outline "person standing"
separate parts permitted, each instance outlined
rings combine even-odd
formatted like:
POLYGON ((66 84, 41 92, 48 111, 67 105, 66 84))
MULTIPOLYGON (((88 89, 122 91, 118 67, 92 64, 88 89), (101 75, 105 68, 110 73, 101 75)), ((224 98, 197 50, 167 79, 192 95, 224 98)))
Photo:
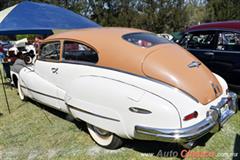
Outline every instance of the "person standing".
POLYGON ((2 45, 0 45, 0 62, 1 64, 4 58, 5 58, 4 51, 2 45))
POLYGON ((42 37, 38 36, 37 37, 36 35, 35 40, 33 44, 36 50, 36 52, 37 54, 40 47, 40 45, 42 41, 42 37))
POLYGON ((26 66, 26 64, 24 60, 24 56, 23 56, 22 52, 18 52, 17 54, 17 58, 12 67, 11 70, 12 71, 18 74, 19 74, 20 70, 26 66))

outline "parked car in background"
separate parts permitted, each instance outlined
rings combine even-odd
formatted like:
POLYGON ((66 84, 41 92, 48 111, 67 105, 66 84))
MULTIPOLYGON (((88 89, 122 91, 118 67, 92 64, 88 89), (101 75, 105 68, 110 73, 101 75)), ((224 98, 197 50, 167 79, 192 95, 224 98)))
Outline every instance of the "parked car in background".
POLYGON ((162 34, 157 34, 157 36, 165 38, 169 40, 169 41, 173 41, 172 40, 174 37, 170 34, 164 33, 160 33, 162 34))
POLYGON ((182 38, 184 36, 184 32, 174 32, 170 34, 174 37, 173 38, 171 41, 176 43, 180 43, 179 42, 182 38))
POLYGON ((16 41, 12 41, 13 46, 10 48, 8 50, 9 53, 16 55, 19 53, 17 52, 22 52, 22 53, 26 58, 26 63, 32 63, 36 57, 36 50, 34 46, 34 45, 28 43, 28 42, 27 38, 23 38, 23 39, 16 41))
POLYGON ((184 37, 180 40, 179 44, 185 48, 198 58, 210 69, 215 73, 220 75, 227 81, 230 86, 237 91, 240 91, 240 21, 227 21, 221 22, 208 23, 191 27, 186 30, 184 37))
POLYGON ((229 91, 226 82, 219 76, 211 72, 206 66, 180 46, 154 34, 143 30, 123 28, 97 28, 89 29, 75 30, 54 35, 49 37, 42 42, 38 58, 35 63, 22 68, 19 73, 18 86, 19 97, 24 101, 27 97, 51 107, 70 114, 75 118, 86 122, 89 133, 94 141, 101 146, 112 149, 120 147, 122 143, 122 138, 132 139, 151 140, 178 143, 186 147, 190 147, 201 137, 210 132, 217 132, 223 125, 237 110, 237 97, 235 93, 229 91))
POLYGON ((0 44, 3 48, 3 51, 5 52, 9 51, 7 50, 13 46, 10 41, 1 41, 0 39, 0 44))
POLYGON ((13 86, 17 87, 17 81, 19 76, 18 76, 20 68, 24 67, 24 64, 30 64, 34 62, 36 58, 36 51, 35 47, 31 44, 29 44, 27 38, 22 39, 17 41, 12 41, 13 46, 12 47, 8 49, 8 56, 13 57, 14 57, 14 61, 12 63, 10 74, 11 84, 13 84, 13 86), (15 61, 18 59, 22 59, 24 62, 25 63, 20 63, 21 65, 19 66, 19 62, 15 63, 15 61), (20 53, 22 58, 19 58, 19 57, 18 53, 19 55, 20 53))

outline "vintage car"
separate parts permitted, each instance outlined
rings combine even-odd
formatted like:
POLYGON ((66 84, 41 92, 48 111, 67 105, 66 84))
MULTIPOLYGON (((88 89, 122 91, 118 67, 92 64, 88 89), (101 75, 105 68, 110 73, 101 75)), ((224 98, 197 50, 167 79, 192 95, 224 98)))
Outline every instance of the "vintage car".
POLYGON ((12 52, 11 53, 16 55, 19 53, 17 52, 22 52, 22 53, 26 59, 26 63, 28 63, 28 64, 33 62, 36 57, 36 50, 34 46, 35 45, 29 44, 27 43, 29 43, 27 39, 28 38, 25 38, 20 40, 13 42, 12 41, 13 45, 11 48, 9 48, 8 52, 12 52))
POLYGON ((193 26, 187 29, 183 38, 179 42, 183 47, 193 54, 198 58, 211 70, 215 73, 223 77, 231 88, 232 89, 238 92, 240 91, 240 21, 227 21, 223 22, 215 22, 209 23, 193 26))
POLYGON ((165 38, 169 40, 170 41, 172 41, 174 37, 170 34, 164 33, 160 33, 162 34, 157 34, 157 36, 165 38))
POLYGON ((217 132, 223 125, 237 110, 237 99, 236 94, 229 92, 226 82, 219 76, 213 73, 203 64, 196 58, 184 49, 176 44, 172 43, 165 39, 143 30, 123 28, 95 28, 70 31, 50 36, 45 40, 41 46, 38 58, 33 65, 29 65, 21 69, 19 74, 18 87, 19 95, 22 100, 29 98, 61 111, 71 114, 75 118, 86 122, 89 133, 93 140, 98 144, 106 148, 113 149, 120 147, 122 143, 122 139, 129 139, 152 140, 177 143, 189 148, 201 137, 210 132, 217 132))
POLYGON ((13 57, 11 61, 10 74, 11 84, 16 87, 17 87, 18 74, 19 70, 24 66, 15 66, 19 64, 16 64, 15 62, 18 56, 18 53, 21 52, 22 54, 23 59, 26 64, 30 64, 34 62, 36 58, 36 50, 34 46, 35 45, 28 44, 28 42, 27 38, 25 38, 11 43, 14 45, 12 47, 8 49, 7 54, 8 57, 13 57), (15 69, 18 68, 20 69, 15 69))

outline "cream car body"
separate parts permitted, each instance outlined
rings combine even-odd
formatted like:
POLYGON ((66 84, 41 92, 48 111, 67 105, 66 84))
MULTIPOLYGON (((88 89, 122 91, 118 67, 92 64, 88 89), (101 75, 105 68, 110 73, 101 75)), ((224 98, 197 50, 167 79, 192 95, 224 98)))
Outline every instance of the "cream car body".
MULTIPOLYGON (((217 75, 210 74, 220 83, 221 90, 217 96, 205 104, 181 88, 149 76, 144 76, 136 72, 128 71, 119 67, 114 67, 104 66, 101 62, 101 58, 107 58, 98 54, 98 63, 92 63, 80 61, 67 61, 63 55, 65 51, 64 41, 77 42, 92 48, 98 53, 102 51, 90 43, 88 37, 85 41, 67 37, 67 33, 63 33, 58 36, 54 36, 47 39, 43 44, 59 42, 59 57, 55 60, 48 60, 39 58, 33 65, 29 65, 21 70, 19 74, 18 88, 21 99, 28 97, 56 109, 70 114, 77 119, 81 119, 87 123, 90 134, 95 141, 101 146, 109 148, 116 148, 120 146, 121 142, 120 138, 164 141, 190 145, 195 141, 209 132, 216 131, 236 112, 237 108, 236 95, 228 92, 228 87, 225 81, 217 75)), ((132 29, 116 29, 90 29, 75 32, 80 34, 86 32, 108 32, 110 34, 119 30, 123 31, 120 35, 143 32, 148 34, 148 32, 132 29)), ((138 47, 144 50, 148 46, 138 46, 130 43, 123 39, 119 39, 126 45, 130 45, 130 47, 138 47)), ((128 65, 125 60, 123 68, 128 65)), ((170 44, 177 48, 176 44, 170 44)), ((160 46, 166 44, 158 44, 160 46)), ((175 78, 173 73, 172 77, 175 78)))

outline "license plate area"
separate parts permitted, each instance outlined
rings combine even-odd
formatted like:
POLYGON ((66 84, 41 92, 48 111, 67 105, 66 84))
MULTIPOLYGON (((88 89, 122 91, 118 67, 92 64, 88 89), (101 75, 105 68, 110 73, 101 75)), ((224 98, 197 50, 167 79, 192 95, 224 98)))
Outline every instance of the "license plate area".
POLYGON ((231 108, 231 101, 228 100, 228 98, 223 98, 218 104, 216 107, 213 107, 211 108, 217 110, 218 114, 220 114, 222 116, 226 114, 226 112, 228 112, 231 108))
POLYGON ((229 104, 227 103, 223 105, 220 109, 221 114, 224 114, 229 108, 229 104))

